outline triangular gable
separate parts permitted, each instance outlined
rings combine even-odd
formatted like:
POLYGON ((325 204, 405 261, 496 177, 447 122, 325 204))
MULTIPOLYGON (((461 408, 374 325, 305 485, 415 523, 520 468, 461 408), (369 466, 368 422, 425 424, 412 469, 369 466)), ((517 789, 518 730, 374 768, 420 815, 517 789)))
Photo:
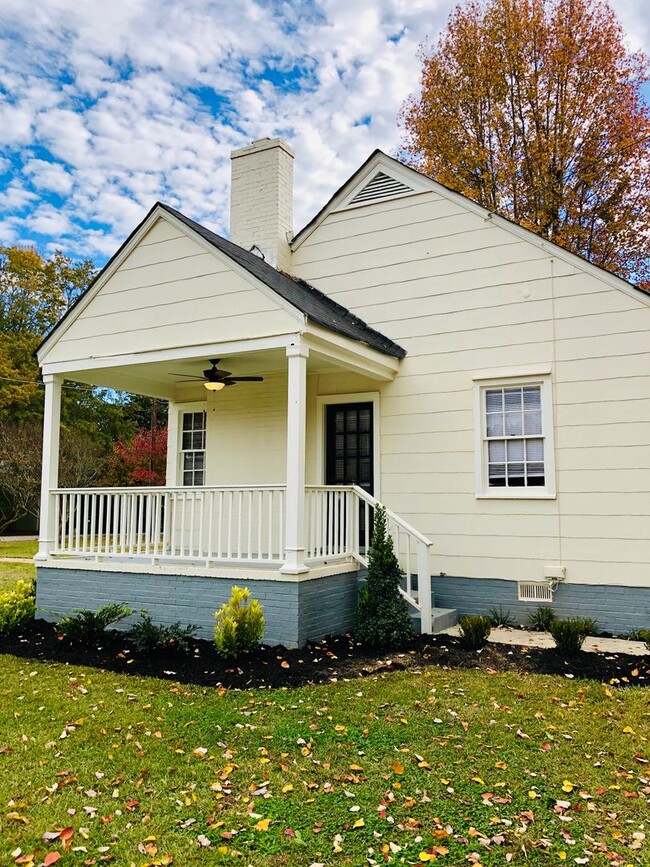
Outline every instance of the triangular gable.
POLYGON ((291 243, 292 249, 296 250, 323 222, 329 214, 355 207, 372 204, 376 200, 354 203, 354 199, 372 184, 380 172, 413 191, 398 193, 399 197, 425 192, 432 192, 468 210, 484 219, 488 219, 508 232, 602 281, 643 303, 650 305, 650 294, 610 271, 592 263, 580 255, 571 252, 525 228, 487 209, 462 194, 447 187, 380 151, 376 149, 366 161, 334 194, 316 216, 295 235, 291 243))
POLYGON ((221 337, 227 339, 246 338, 293 332, 305 325, 305 315, 227 255, 209 243, 158 203, 122 246, 84 294, 38 348, 39 362, 64 362, 84 358, 152 351, 176 346, 218 342, 221 337))

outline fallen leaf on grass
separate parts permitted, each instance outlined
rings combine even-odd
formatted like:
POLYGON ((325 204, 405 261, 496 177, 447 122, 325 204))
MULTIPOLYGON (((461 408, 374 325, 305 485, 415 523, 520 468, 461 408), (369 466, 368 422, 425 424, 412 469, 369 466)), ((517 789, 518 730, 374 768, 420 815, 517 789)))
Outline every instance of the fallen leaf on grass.
POLYGON ((20 822, 26 825, 29 824, 29 820, 26 816, 22 815, 15 811, 13 811, 6 814, 6 818, 9 820, 20 822))
POLYGON ((45 867, 49 867, 54 864, 58 862, 62 857, 61 853, 55 852, 51 852, 46 855, 43 863, 45 867))
POLYGON ((264 819, 260 819, 254 826, 254 830, 264 831, 268 831, 271 820, 268 818, 264 819))
POLYGON ((392 770, 395 774, 399 775, 403 774, 404 770, 404 766, 403 764, 396 761, 393 761, 391 765, 392 770))

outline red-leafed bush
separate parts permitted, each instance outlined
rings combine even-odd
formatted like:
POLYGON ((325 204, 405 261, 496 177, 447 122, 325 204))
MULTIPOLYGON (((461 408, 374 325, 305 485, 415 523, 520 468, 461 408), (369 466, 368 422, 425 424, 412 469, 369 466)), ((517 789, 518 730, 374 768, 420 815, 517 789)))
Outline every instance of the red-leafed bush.
POLYGON ((127 484, 160 486, 165 484, 166 476, 167 427, 161 427, 152 432, 145 429, 140 429, 130 442, 118 441, 114 447, 113 473, 122 477, 121 481, 127 484))

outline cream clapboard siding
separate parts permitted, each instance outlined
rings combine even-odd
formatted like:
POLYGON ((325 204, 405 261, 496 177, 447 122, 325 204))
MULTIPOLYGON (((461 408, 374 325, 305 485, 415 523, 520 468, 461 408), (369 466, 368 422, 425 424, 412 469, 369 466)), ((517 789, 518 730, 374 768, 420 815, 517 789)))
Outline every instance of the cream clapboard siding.
MULTIPOLYGON (((545 564, 564 564, 569 582, 650 585, 650 309, 647 305, 433 192, 331 214, 293 254, 293 273, 309 281, 405 347, 408 352, 396 381, 381 386, 381 490, 384 501, 434 540, 434 571, 459 576, 541 580, 545 564), (551 500, 480 500, 475 497, 473 377, 478 371, 552 369, 558 498, 551 500)), ((320 377, 319 394, 378 389, 360 382, 356 389, 342 377, 320 377)))
POLYGON ((287 378, 285 374, 265 376, 264 383, 242 383, 209 396, 205 404, 207 416, 207 452, 208 458, 207 485, 285 484, 286 478, 287 378))
POLYGON ((229 264, 166 221, 160 219, 60 338, 47 356, 48 363, 163 349, 284 333, 295 330, 297 320, 278 303, 254 285, 252 281, 233 270, 229 264))

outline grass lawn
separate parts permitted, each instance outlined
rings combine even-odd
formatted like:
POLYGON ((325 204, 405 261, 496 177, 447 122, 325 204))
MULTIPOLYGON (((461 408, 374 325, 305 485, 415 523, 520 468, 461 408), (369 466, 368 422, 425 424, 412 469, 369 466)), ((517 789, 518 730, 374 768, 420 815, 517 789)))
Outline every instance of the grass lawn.
POLYGON ((35 568, 33 564, 29 563, 8 563, 0 561, 0 593, 11 589, 18 580, 22 580, 31 581, 35 576, 35 568))
POLYGON ((33 862, 42 863, 47 852, 63 852, 62 865, 99 864, 107 859, 123 867, 165 864, 229 864, 307 867, 312 864, 342 865, 423 863, 493 865, 518 864, 648 865, 650 858, 646 839, 650 788, 650 691, 560 678, 432 668, 293 690, 222 691, 0 656, 0 864, 14 864, 13 850, 38 851, 33 862), (68 828, 62 837, 44 843, 42 834, 68 828))
POLYGON ((35 540, 22 540, 18 541, 0 541, 0 557, 10 557, 33 558, 38 549, 38 542, 35 540))

